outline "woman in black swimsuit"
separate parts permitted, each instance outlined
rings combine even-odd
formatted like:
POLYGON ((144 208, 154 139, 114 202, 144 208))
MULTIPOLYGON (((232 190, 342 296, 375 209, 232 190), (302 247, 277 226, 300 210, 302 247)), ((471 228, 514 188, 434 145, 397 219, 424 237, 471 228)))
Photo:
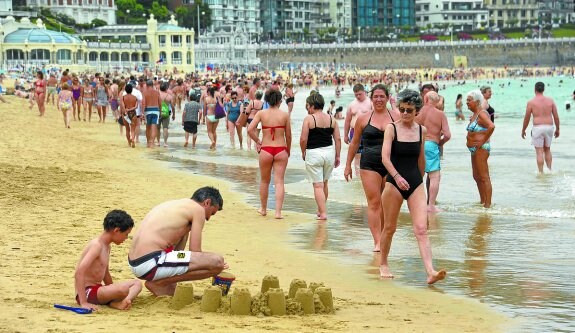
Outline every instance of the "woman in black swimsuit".
POLYGON ((426 133, 426 129, 414 121, 416 114, 422 107, 422 100, 418 92, 407 89, 399 94, 397 99, 398 109, 401 115, 400 120, 387 126, 385 130, 384 141, 382 152, 383 163, 388 172, 387 181, 391 184, 385 187, 382 198, 385 221, 382 234, 381 245, 381 251, 380 274, 382 278, 392 278, 387 259, 389 254, 392 238, 397 226, 397 222, 400 210, 404 200, 407 201, 410 214, 412 218, 413 228, 427 275, 427 283, 432 284, 445 278, 446 274, 444 270, 438 272, 433 269, 430 241, 427 234, 427 207, 425 190, 422 182, 425 166, 424 140, 426 133))
POLYGON ((392 110, 387 110, 387 105, 389 93, 386 87, 381 84, 377 84, 371 91, 371 99, 374 111, 363 114, 357 119, 354 130, 354 136, 349 146, 344 175, 348 182, 352 177, 352 171, 351 164, 355 155, 349 152, 355 152, 359 146, 360 142, 360 138, 363 139, 363 150, 360 161, 360 175, 368 205, 368 222, 374 241, 374 252, 380 251, 380 243, 383 221, 383 216, 381 200, 381 195, 385 185, 385 177, 387 173, 383 165, 381 155, 385 127, 399 118, 399 114, 392 110))

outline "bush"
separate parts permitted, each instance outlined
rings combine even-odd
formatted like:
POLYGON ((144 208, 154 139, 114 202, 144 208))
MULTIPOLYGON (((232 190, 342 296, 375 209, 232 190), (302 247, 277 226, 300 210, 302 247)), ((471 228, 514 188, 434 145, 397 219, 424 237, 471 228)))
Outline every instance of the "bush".
POLYGON ((474 39, 473 36, 468 33, 464 32, 459 32, 457 36, 458 36, 459 40, 472 40, 474 39))
POLYGON ((425 41, 437 41, 438 39, 438 37, 434 35, 421 35, 420 38, 420 40, 425 41))

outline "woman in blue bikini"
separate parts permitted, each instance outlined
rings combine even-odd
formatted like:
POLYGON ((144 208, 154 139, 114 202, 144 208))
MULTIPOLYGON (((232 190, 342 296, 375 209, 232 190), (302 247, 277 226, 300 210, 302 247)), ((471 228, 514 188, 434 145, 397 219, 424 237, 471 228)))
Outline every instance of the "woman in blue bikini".
POLYGON ((494 131, 495 127, 488 112, 482 108, 482 103, 484 98, 480 90, 473 90, 468 93, 466 104, 469 109, 473 114, 467 127, 467 146, 471 154, 473 177, 477 185, 480 196, 481 204, 486 208, 490 208, 492 195, 492 186, 489 174, 489 169, 487 161, 489 157, 491 148, 489 140, 494 131))

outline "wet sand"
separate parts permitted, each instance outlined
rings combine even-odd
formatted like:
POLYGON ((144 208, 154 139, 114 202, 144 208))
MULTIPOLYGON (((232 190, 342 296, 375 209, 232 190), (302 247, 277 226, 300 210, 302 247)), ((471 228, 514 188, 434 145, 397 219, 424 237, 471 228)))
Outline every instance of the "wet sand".
MULTIPOLYGON (((3 258, 0 277, 1 314, 0 331, 13 332, 126 332, 239 331, 260 332, 273 330, 282 332, 361 331, 491 332, 504 331, 512 321, 474 300, 397 286, 394 282, 371 279, 360 270, 356 271, 345 268, 334 261, 295 249, 288 244, 287 227, 305 220, 292 211, 281 223, 271 217, 259 217, 255 208, 245 204, 242 195, 230 191, 231 184, 218 179, 193 175, 189 172, 171 169, 164 163, 150 159, 141 143, 137 149, 129 148, 117 125, 71 122, 72 129, 65 129, 61 114, 52 106, 48 107, 46 118, 38 118, 37 108, 28 111, 27 101, 8 96, 9 104, 0 104, 6 131, 0 143, 0 209, 4 219, 0 226, 0 247, 3 258), (201 313, 199 300, 179 310, 173 310, 167 297, 155 298, 145 289, 134 302, 131 310, 125 313, 102 306, 97 313, 84 316, 52 308, 54 303, 75 306, 73 281, 74 269, 80 253, 87 242, 101 232, 103 218, 110 209, 123 208, 134 217, 137 227, 144 216, 153 206, 166 200, 191 196, 196 188, 211 184, 221 189, 224 199, 224 208, 206 224, 203 237, 203 250, 223 253, 236 279, 231 288, 246 287, 254 294, 260 289, 261 280, 267 275, 278 276, 281 288, 287 290, 292 279, 297 278, 312 282, 322 282, 333 290, 335 315, 271 317, 234 316, 201 313)), ((133 278, 127 263, 128 239, 123 245, 112 247, 110 271, 115 281, 133 278)), ((210 281, 195 282, 195 295, 199 297, 210 281)))

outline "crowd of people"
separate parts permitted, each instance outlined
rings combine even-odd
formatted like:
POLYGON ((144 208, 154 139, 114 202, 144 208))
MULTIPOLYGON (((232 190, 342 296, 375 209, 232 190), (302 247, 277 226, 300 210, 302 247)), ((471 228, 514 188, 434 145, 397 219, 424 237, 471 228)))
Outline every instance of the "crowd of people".
MULTIPOLYGON (((350 181, 355 173, 361 179, 367 203, 368 224, 373 238, 373 252, 381 252, 380 273, 381 278, 394 278, 387 260, 402 204, 406 200, 429 285, 441 280, 448 274, 433 267, 430 241, 427 235, 427 214, 439 212, 436 201, 440 186, 442 149, 452 136, 444 109, 445 103, 437 84, 415 83, 427 74, 390 73, 359 76, 331 76, 337 91, 349 84, 356 98, 347 106, 341 134, 337 119, 343 119, 343 110, 338 111, 333 100, 328 103, 317 89, 312 89, 305 101, 306 116, 301 127, 300 146, 308 180, 312 183, 318 221, 328 220, 328 183, 333 171, 341 162, 341 138, 349 146, 345 162, 344 178, 350 181), (371 85, 369 92, 364 83, 371 85)), ((145 73, 139 77, 106 74, 78 75, 64 71, 58 78, 52 72, 46 80, 43 71, 38 71, 30 100, 38 105, 39 116, 45 116, 46 104, 55 105, 62 113, 65 127, 71 129, 73 122, 90 122, 93 106, 97 110, 98 122, 105 123, 108 106, 130 146, 134 148, 139 140, 140 123, 146 126, 146 147, 168 146, 170 122, 180 113, 185 135, 184 147, 196 147, 199 126, 205 126, 211 149, 217 149, 217 130, 220 120, 224 121, 232 147, 236 148, 236 135, 239 147, 257 151, 260 174, 260 215, 266 216, 272 172, 275 191, 275 219, 281 219, 285 194, 284 181, 292 146, 292 115, 300 78, 271 77, 269 73, 251 76, 232 74, 225 77, 190 75, 180 78, 160 77, 145 73)), ((156 295, 172 295, 178 281, 201 279, 213 276, 227 267, 221 256, 201 252, 201 232, 205 221, 224 207, 217 189, 203 188, 191 198, 168 202, 155 208, 147 215, 135 236, 129 255, 129 263, 136 277, 147 281, 145 286, 156 295), (158 233, 164 236, 160 243, 151 238, 158 233), (171 252, 184 254, 174 258, 171 252), (184 250, 189 237, 189 251, 184 250), (196 259, 186 261, 192 254, 196 259), (165 230, 184 230, 177 233, 165 230)), ((137 280, 114 285, 110 277, 101 271, 88 273, 96 260, 107 261, 102 248, 108 249, 111 242, 118 244, 125 240, 134 224, 126 213, 116 211, 104 224, 105 231, 100 238, 90 243, 77 268, 76 287, 80 306, 93 309, 97 303, 126 310, 142 288, 137 280), (97 259, 89 253, 101 253, 97 259)), ((485 86, 467 93, 464 101, 472 114, 467 125, 467 147, 470 153, 473 179, 476 183, 481 204, 488 209, 492 204, 492 187, 489 172, 490 141, 495 129, 495 109, 490 105, 491 87, 485 86)), ((553 99, 543 96, 545 85, 537 81, 534 99, 528 103, 523 125, 522 137, 533 116, 532 144, 535 148, 539 171, 543 172, 544 162, 551 170, 552 160, 550 148, 552 138, 560 135, 560 122, 553 99)), ((456 119, 465 120, 462 109, 464 96, 460 94, 455 102, 456 119)), ((472 76, 486 73, 469 72, 472 76)), ((319 77, 312 75, 316 84, 319 77)))

